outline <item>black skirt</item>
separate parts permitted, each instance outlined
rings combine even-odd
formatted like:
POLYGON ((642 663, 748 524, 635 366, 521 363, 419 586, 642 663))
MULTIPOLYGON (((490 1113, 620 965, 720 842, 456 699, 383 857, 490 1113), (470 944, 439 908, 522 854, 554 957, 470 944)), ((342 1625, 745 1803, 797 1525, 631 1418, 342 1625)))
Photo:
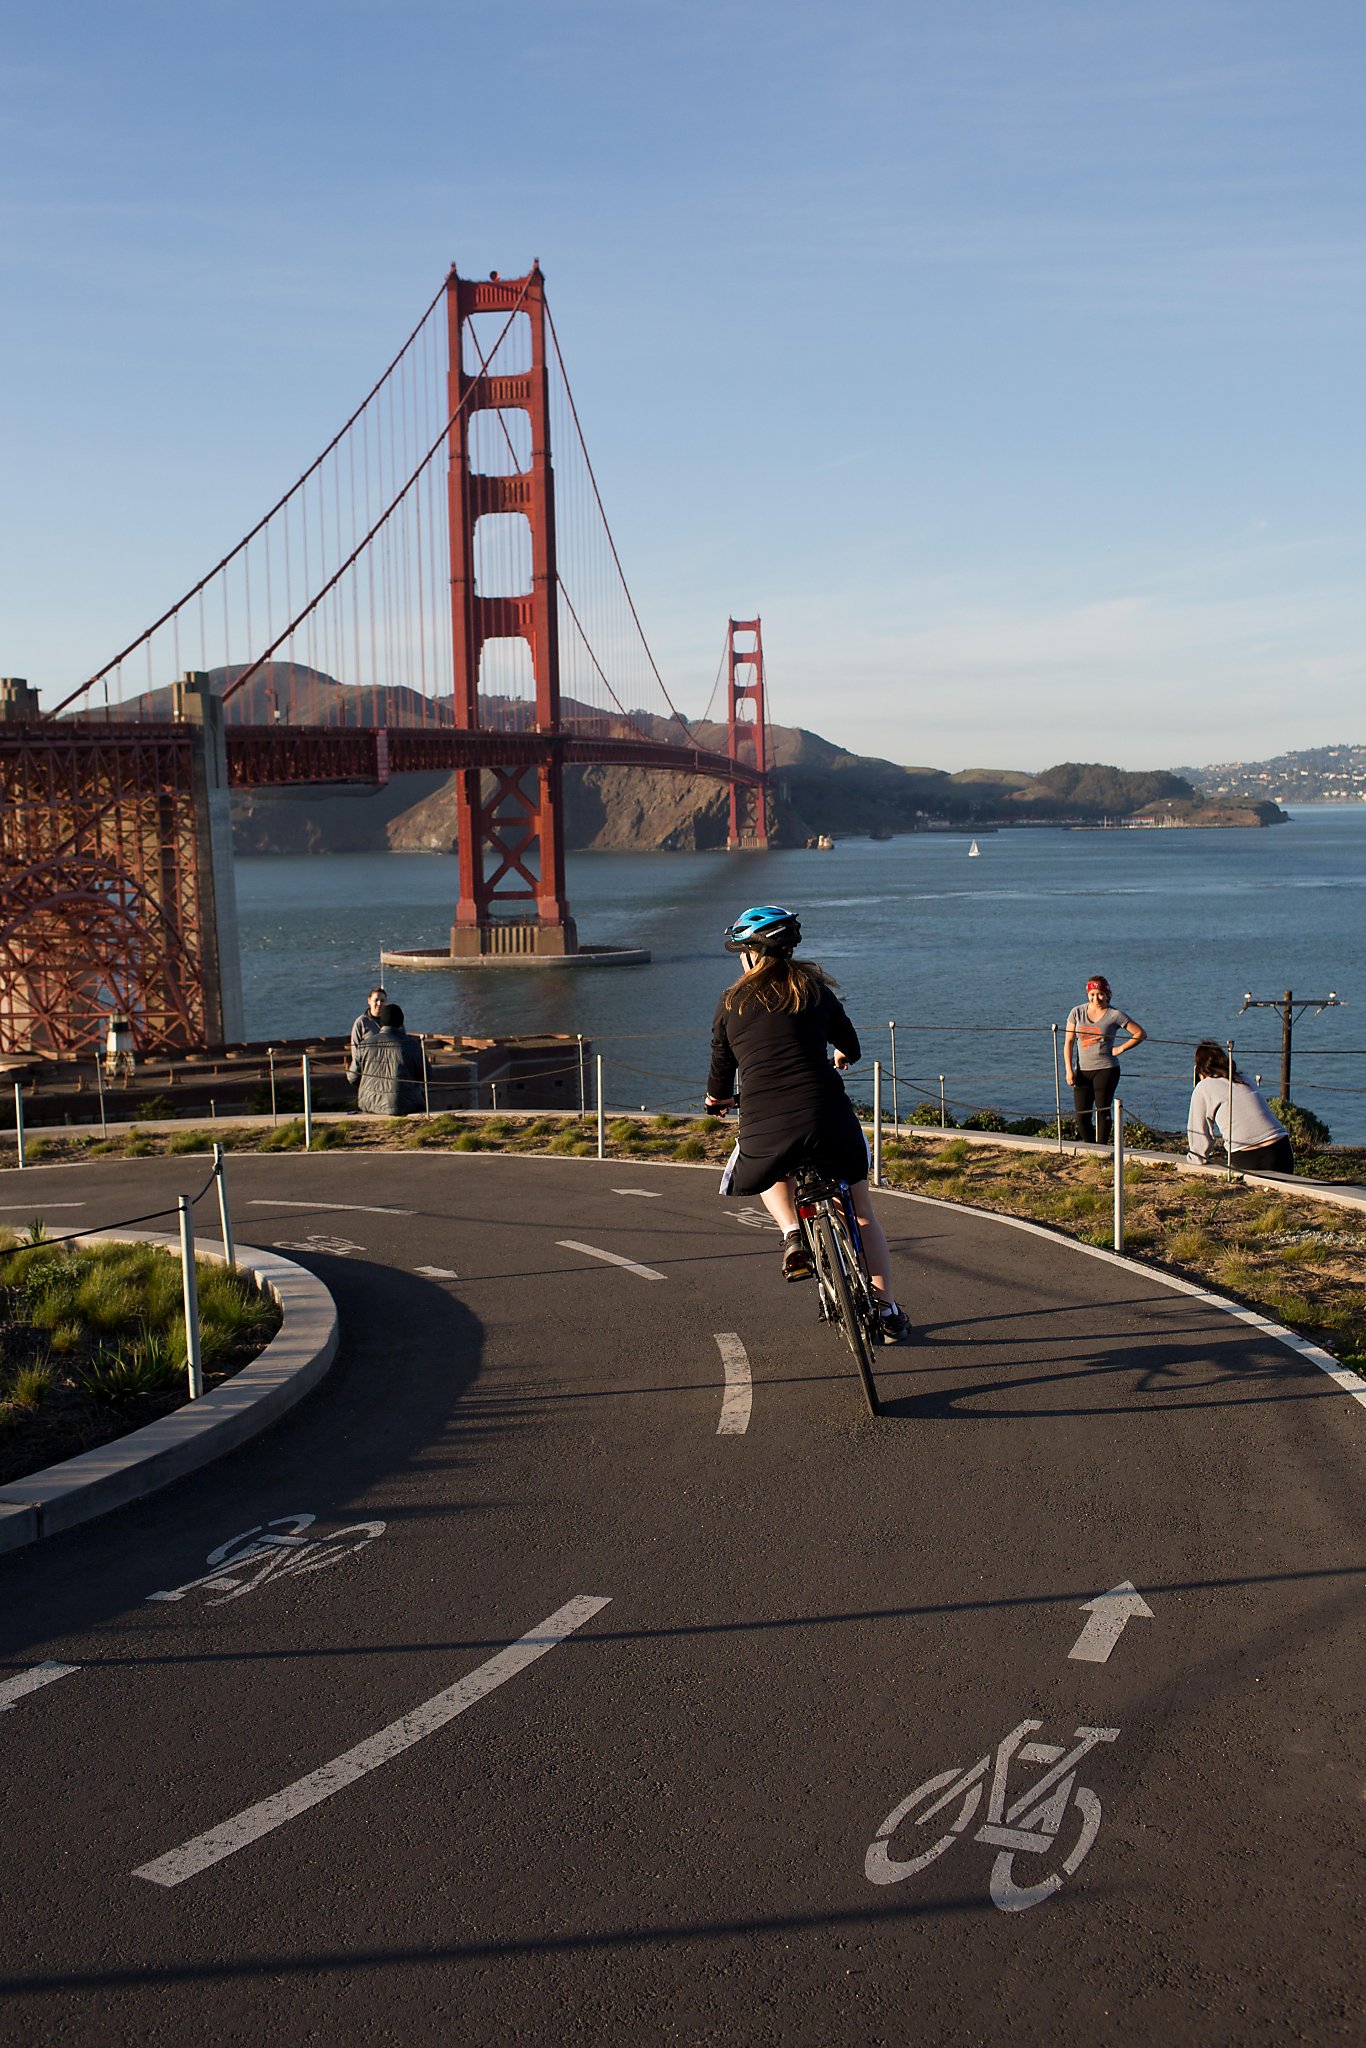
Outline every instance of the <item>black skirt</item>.
POLYGON ((829 1044, 855 1061, 861 1052, 856 1032, 837 998, 826 988, 818 1001, 799 1013, 766 1011, 751 1003, 741 1012, 725 1010, 723 997, 714 1019, 712 1062, 707 1093, 720 1100, 732 1092, 737 1069, 740 1081, 740 1140, 723 1182, 723 1192, 741 1197, 757 1195, 806 1166, 853 1184, 868 1177, 868 1153, 861 1126, 826 1052, 829 1044))

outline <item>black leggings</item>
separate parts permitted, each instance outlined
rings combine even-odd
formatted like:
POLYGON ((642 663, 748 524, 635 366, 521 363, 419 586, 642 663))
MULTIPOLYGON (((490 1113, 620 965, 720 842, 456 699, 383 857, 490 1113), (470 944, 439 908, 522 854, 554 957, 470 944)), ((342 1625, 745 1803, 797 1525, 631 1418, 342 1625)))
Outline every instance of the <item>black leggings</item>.
POLYGON ((1079 1136, 1083 1141, 1109 1144, 1112 1137, 1112 1118, 1109 1110, 1120 1080, 1119 1066, 1089 1070, 1078 1068, 1072 1089, 1075 1113, 1079 1136))

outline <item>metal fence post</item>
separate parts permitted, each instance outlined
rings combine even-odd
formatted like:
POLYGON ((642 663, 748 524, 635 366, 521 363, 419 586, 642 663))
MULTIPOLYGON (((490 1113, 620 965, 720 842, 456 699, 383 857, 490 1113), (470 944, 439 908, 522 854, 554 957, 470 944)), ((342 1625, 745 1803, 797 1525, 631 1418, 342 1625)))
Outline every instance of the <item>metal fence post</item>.
POLYGON ((595 1056, 596 1076, 597 1155, 600 1160, 605 1158, 605 1118, 603 1072, 603 1056, 599 1054, 595 1056))
POLYGON ((1057 1148, 1060 1152, 1062 1148, 1060 1073, 1058 1035, 1058 1026, 1055 1021, 1052 1026, 1053 1055, 1055 1087, 1056 1129, 1057 1148))
POLYGON ((941 1130, 947 1129, 946 1112, 945 1077, 942 1073, 939 1077, 941 1118, 940 1123, 941 1130))
POLYGON ((896 1019, 890 1019, 888 1025, 891 1044, 891 1078, 892 1100, 892 1118, 895 1136, 899 1137, 899 1118, 898 1079, 896 1049, 896 1019))
POLYGON ((275 1060, 275 1049, 271 1046, 268 1051, 270 1094, 272 1128, 276 1127, 277 1117, 277 1106, 275 1060))
POLYGON ((1113 1105, 1113 1149, 1114 1171, 1113 1210, 1113 1247, 1116 1252, 1123 1252, 1125 1231, 1124 1212, 1124 1145, 1122 1104, 1117 1098, 1113 1105))
POLYGON ((577 1033, 579 1092, 579 1104, 581 1117, 586 1114, 586 1085, 584 1043, 582 1033, 577 1033))
POLYGON ((21 1084, 16 1082, 14 1087, 16 1124, 17 1156, 17 1166, 21 1169, 26 1167, 25 1132, 21 1084))
POLYGON ((189 1394, 192 1401, 204 1393, 201 1357, 197 1281, 195 1266, 193 1223, 189 1198, 181 1194, 178 1199, 184 1311, 186 1334, 189 1394))
POLYGON ((304 1053, 301 1060, 305 1135, 305 1150, 311 1150, 312 1132, 311 1081, 309 1055, 304 1053))
POLYGON ((97 1085, 101 1138, 107 1137, 107 1127, 103 1077, 100 1059, 97 1052, 95 1063, 95 1071, 97 1085))
POLYGON ((882 1069, 881 1062, 875 1061, 873 1065, 873 1128, 872 1179, 873 1185, 880 1187, 882 1183, 882 1069))
POLYGON ((1233 1118, 1235 1062, 1233 1056, 1233 1041, 1227 1041, 1226 1046, 1228 1065, 1228 1092, 1225 1142, 1226 1164, 1226 1178, 1230 1180, 1233 1176, 1232 1160, 1233 1142, 1233 1118))
POLYGON ((222 1237, 226 1263, 230 1270, 236 1270, 235 1246, 229 1212, 223 1151, 221 1144, 214 1143, 214 1175, 217 1187, 222 1237))
POLYGON ((420 1035, 424 1100, 424 1115, 430 1117, 429 1076, 425 1033, 420 1035))

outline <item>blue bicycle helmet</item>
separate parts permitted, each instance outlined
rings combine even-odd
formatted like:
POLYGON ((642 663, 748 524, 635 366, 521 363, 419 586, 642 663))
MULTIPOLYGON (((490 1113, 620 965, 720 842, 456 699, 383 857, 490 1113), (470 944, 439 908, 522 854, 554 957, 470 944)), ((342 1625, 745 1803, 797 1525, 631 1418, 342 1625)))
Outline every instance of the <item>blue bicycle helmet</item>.
POLYGON ((725 948, 731 952, 791 952, 801 940, 801 928, 796 913, 779 906, 765 905, 747 908, 725 932, 725 948))

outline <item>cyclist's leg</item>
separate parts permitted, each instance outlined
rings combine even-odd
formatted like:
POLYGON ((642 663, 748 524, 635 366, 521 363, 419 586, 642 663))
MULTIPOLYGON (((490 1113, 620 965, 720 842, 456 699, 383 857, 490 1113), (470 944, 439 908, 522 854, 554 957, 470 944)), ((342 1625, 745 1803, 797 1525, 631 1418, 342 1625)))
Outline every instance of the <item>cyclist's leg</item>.
POLYGON ((794 1182, 790 1178, 777 1181, 770 1187, 762 1191, 760 1198, 765 1208, 786 1235, 799 1229, 794 1190, 794 1182))
POLYGON ((873 1210, 868 1179, 850 1185, 850 1196, 858 1223, 874 1291, 880 1300, 891 1301, 895 1298, 891 1275, 892 1263, 890 1251, 884 1231, 873 1210))

